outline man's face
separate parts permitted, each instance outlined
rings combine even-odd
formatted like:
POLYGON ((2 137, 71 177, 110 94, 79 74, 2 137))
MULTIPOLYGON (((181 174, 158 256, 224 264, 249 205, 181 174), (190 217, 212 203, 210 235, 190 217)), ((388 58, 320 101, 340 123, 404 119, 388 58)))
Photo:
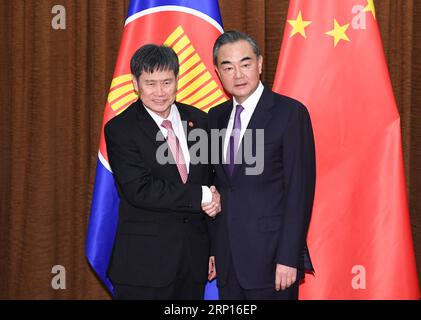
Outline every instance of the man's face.
POLYGON ((177 87, 177 78, 172 70, 167 70, 163 71, 154 71, 153 73, 143 72, 138 79, 133 78, 133 83, 136 90, 137 90, 144 105, 163 118, 167 118, 170 112, 170 108, 176 97, 177 87))
POLYGON ((246 40, 242 40, 235 42, 222 45, 219 49, 217 55, 217 63, 216 70, 226 91, 236 98, 236 100, 240 103, 244 102, 256 89, 259 83, 261 71, 262 71, 262 56, 257 57, 254 52, 250 44, 246 40))

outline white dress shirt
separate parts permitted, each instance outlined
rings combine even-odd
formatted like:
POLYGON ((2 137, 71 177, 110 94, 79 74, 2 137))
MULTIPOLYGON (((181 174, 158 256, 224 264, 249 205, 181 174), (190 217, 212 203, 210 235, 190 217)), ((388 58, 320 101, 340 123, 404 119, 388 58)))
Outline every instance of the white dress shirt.
MULTIPOLYGON (((164 120, 170 120, 172 125, 173 130, 179 141, 180 145, 185 161, 187 171, 189 174, 190 156, 188 147, 187 140, 183 127, 181 119, 180 114, 175 104, 172 104, 168 118, 163 118, 145 106, 145 108, 157 125, 166 139, 168 134, 168 130, 161 125, 164 120)), ((208 186, 202 186, 202 203, 208 203, 212 201, 212 194, 208 186)))
MULTIPOLYGON (((237 148, 240 145, 245 132, 258 102, 263 92, 264 88, 263 84, 260 81, 259 84, 255 91, 241 104, 244 109, 240 114, 241 124, 240 138, 237 148)), ((233 108, 229 120, 225 137, 224 142, 223 154, 224 154, 223 160, 226 164, 227 148, 228 144, 231 133, 233 129, 235 113, 236 111, 236 106, 239 104, 234 97, 233 100, 233 108)))

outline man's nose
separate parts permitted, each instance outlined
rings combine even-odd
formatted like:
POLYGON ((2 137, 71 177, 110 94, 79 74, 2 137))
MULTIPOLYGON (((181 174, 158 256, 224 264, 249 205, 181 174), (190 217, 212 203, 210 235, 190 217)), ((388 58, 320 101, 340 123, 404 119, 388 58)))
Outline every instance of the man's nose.
POLYGON ((237 68, 237 66, 234 70, 234 76, 237 80, 237 78, 242 78, 243 76, 243 72, 242 74, 241 68, 237 68))
POLYGON ((163 95, 164 93, 164 92, 163 88, 161 84, 158 84, 156 87, 155 94, 159 96, 163 95))

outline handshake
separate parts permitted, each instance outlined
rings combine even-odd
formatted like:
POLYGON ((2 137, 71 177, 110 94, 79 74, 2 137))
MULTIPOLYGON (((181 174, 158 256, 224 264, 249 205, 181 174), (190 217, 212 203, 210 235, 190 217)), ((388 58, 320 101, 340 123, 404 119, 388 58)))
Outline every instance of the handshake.
POLYGON ((212 201, 208 203, 202 203, 202 209, 209 217, 214 218, 221 210, 221 199, 220 195, 215 186, 211 186, 210 189, 212 193, 212 201))

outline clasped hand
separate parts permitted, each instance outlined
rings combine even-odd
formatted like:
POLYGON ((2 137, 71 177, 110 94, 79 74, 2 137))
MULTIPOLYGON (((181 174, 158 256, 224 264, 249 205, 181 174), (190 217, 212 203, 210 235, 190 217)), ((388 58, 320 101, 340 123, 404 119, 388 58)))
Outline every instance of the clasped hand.
POLYGON ((203 203, 202 206, 202 210, 209 216, 213 218, 221 211, 221 199, 220 195, 215 186, 211 186, 210 189, 212 193, 212 201, 209 203, 203 203))

